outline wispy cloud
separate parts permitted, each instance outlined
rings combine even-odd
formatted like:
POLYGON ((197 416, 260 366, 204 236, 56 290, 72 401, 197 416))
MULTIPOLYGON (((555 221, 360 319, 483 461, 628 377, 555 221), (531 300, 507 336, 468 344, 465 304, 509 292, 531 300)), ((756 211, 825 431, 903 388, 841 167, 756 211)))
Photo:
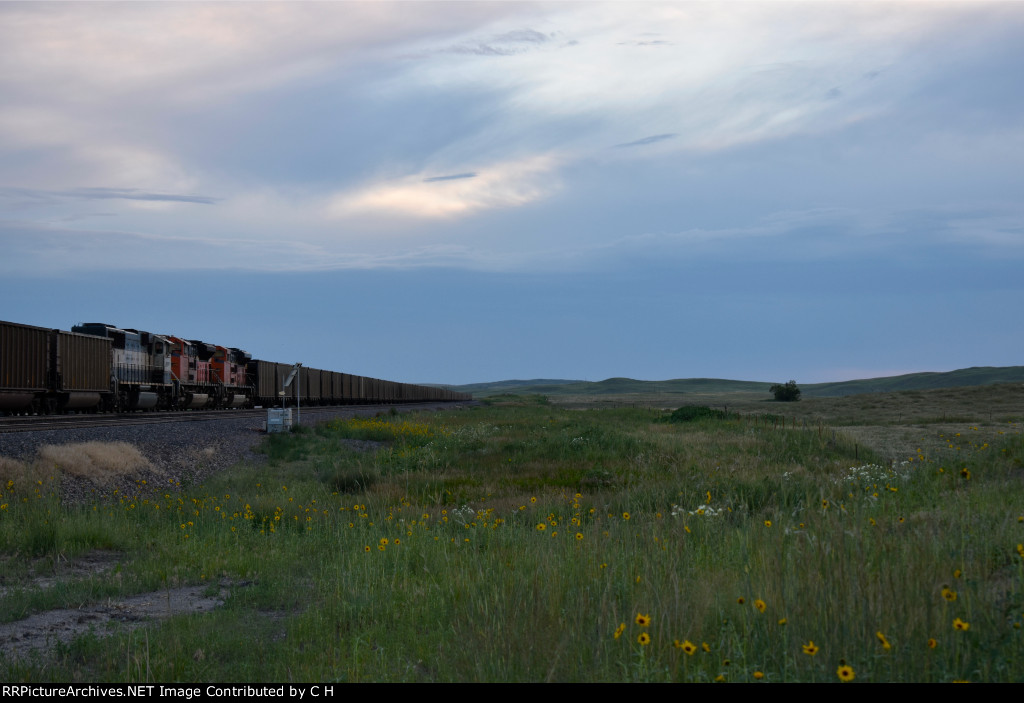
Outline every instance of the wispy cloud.
POLYGON ((618 45, 643 46, 665 46, 673 43, 665 40, 633 40, 635 41, 619 42, 618 45))
POLYGON ((423 183, 429 183, 461 179, 474 178, 478 175, 476 172, 468 172, 449 175, 436 176, 423 179, 423 183))
POLYGON ((346 250, 320 243, 274 239, 173 236, 143 231, 104 229, 82 230, 56 225, 44 226, 34 223, 0 221, 0 245, 9 256, 0 261, 0 274, 21 274, 27 269, 41 271, 54 275, 70 271, 141 270, 152 271, 188 271, 222 269, 227 255, 234 270, 277 272, 390 269, 417 269, 443 267, 483 270, 509 269, 509 257, 517 266, 524 263, 518 256, 506 257, 461 244, 429 244, 363 251, 346 250))
POLYGON ((674 138, 678 136, 676 133, 666 133, 646 137, 633 141, 614 145, 614 148, 623 148, 647 145, 674 138))
POLYGON ((37 200, 51 200, 55 198, 67 198, 93 200, 112 200, 116 199, 161 202, 179 202, 211 205, 219 202, 221 198, 197 195, 146 192, 138 189, 128 188, 86 187, 61 190, 49 190, 9 187, 0 189, 0 196, 12 197, 37 200))
POLYGON ((485 56, 513 56, 530 50, 536 46, 550 41, 553 36, 531 29, 521 29, 503 32, 479 41, 467 41, 447 47, 444 51, 455 54, 467 54, 485 56))

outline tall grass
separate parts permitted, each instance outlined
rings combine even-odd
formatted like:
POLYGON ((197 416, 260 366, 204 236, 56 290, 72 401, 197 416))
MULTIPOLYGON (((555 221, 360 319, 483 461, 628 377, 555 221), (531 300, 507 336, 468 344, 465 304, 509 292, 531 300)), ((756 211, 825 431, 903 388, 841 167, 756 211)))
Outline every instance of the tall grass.
MULTIPOLYGON (((47 661, 7 664, 7 678, 77 680, 216 680, 839 681, 840 674, 858 681, 1019 680, 1024 674, 1024 507, 1018 498, 1024 443, 1020 424, 1006 423, 942 438, 945 449, 892 462, 830 430, 795 428, 730 415, 663 424, 659 412, 633 408, 579 412, 533 403, 322 425, 305 434, 268 438, 266 465, 238 467, 186 492, 170 484, 72 509, 10 485, 0 498, 0 549, 10 555, 76 554, 102 543, 126 554, 119 574, 92 578, 90 589, 104 597, 223 580, 234 585, 226 607, 212 614, 171 619, 147 633, 144 668, 138 665, 139 633, 83 640, 47 661), (353 450, 350 439, 386 442, 376 453, 353 450)), ((73 597, 15 588, 2 599, 6 619, 82 598, 85 586, 70 586, 73 597)))

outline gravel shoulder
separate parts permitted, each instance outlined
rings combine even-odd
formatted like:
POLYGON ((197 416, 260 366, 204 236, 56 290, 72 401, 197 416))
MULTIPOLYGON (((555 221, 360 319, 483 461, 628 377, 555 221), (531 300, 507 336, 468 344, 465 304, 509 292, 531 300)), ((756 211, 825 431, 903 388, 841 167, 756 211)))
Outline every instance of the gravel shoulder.
MULTIPOLYGON (((140 495, 146 486, 151 490, 158 486, 200 484, 209 476, 243 461, 261 464, 266 458, 255 450, 266 436, 263 430, 265 417, 198 419, 194 421, 124 426, 35 431, 0 434, 0 457, 31 463, 42 446, 100 442, 124 442, 137 448, 152 466, 121 477, 108 479, 100 485, 89 479, 65 475, 61 477, 60 493, 65 503, 86 502, 117 490, 119 495, 140 495)), ((391 406, 369 406, 327 408, 302 408, 302 424, 311 424, 337 418, 364 417, 389 412, 391 406)), ((466 407, 473 403, 428 403, 396 407, 401 411, 439 410, 466 407)))

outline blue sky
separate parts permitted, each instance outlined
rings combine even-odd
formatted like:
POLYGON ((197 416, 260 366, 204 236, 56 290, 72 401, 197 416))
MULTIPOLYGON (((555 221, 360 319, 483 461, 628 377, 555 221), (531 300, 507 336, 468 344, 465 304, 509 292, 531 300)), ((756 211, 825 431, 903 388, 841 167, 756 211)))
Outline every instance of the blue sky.
POLYGON ((0 11, 0 319, 63 328, 95 320, 246 348, 256 356, 402 381, 464 383, 511 378, 704 377, 812 382, 1019 362, 1024 340, 1024 42, 1024 3, 728 2, 715 3, 328 2, 324 3, 4 3, 0 11))

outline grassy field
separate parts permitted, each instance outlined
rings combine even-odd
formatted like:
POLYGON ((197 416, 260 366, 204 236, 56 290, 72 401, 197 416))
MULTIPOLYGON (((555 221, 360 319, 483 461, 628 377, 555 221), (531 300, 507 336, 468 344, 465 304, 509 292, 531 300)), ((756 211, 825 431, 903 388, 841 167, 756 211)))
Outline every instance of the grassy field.
POLYGON ((671 414, 648 407, 564 407, 539 396, 503 397, 486 406, 458 411, 338 421, 266 440, 266 463, 236 467, 199 486, 138 486, 137 495, 109 495, 89 505, 62 506, 59 470, 19 466, 0 486, 0 551, 4 556, 0 618, 11 621, 51 609, 198 584, 230 592, 223 607, 200 615, 175 617, 142 629, 92 632, 30 659, 0 658, 2 680, 117 681, 1020 681, 1024 675, 1024 417, 1013 389, 976 389, 922 398, 889 394, 786 404, 747 402, 736 394, 707 398, 710 410, 671 414), (117 568, 37 588, 31 580, 97 550, 119 554, 117 568))

